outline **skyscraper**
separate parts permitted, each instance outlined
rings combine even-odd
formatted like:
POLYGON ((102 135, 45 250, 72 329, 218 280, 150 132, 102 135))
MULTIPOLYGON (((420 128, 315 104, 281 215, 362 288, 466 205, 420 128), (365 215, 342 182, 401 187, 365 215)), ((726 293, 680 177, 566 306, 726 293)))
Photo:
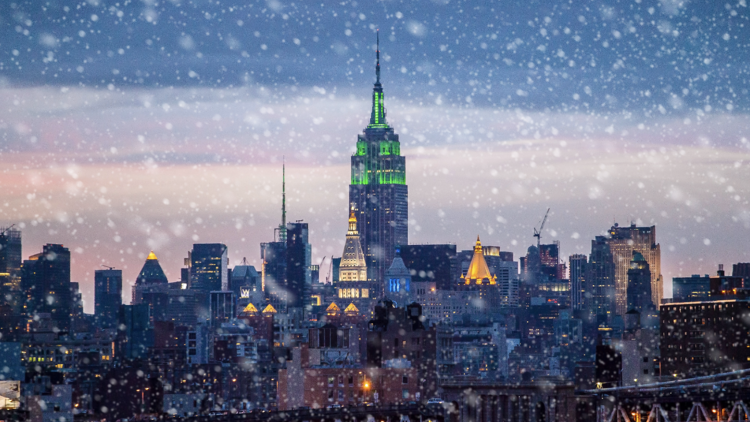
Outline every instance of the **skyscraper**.
POLYGON ((4 304, 9 306, 13 313, 17 314, 21 312, 20 287, 20 272, 22 261, 22 253, 21 234, 20 230, 13 229, 12 226, 4 229, 0 228, 0 304, 4 304))
POLYGON ((368 281, 366 261, 363 250, 361 246, 359 234, 357 230, 357 221, 353 209, 348 222, 349 227, 346 236, 346 240, 339 268, 339 281, 336 285, 336 294, 340 304, 345 306, 350 303, 354 303, 357 308, 363 312, 367 312, 374 308, 375 301, 372 299, 377 297, 373 290, 375 283, 368 281))
POLYGON ((226 245, 217 243, 215 244, 194 244, 192 252, 190 254, 190 288, 195 290, 212 291, 221 291, 228 290, 229 286, 228 279, 228 250, 226 245))
POLYGON ((98 325, 103 328, 113 328, 117 327, 119 309, 122 304, 122 270, 109 269, 107 270, 95 270, 95 314, 98 325))
POLYGON ((287 223, 286 230, 287 239, 286 246, 286 288, 289 295, 287 299, 287 306, 301 308, 310 304, 308 299, 310 298, 312 286, 311 269, 311 247, 308 237, 308 223, 298 222, 292 223, 287 223))
POLYGON ((29 319, 38 314, 45 313, 50 314, 53 326, 62 331, 70 330, 72 305, 70 278, 70 251, 62 245, 56 244, 46 244, 42 252, 31 257, 23 262, 21 273, 21 289, 25 297, 24 306, 26 315, 29 319))
POLYGON ((574 254, 569 257, 569 265, 571 288, 571 306, 575 309, 583 309, 584 299, 586 294, 584 281, 585 277, 585 270, 587 263, 587 257, 583 254, 574 254))
POLYGON ((633 252, 633 256, 629 265, 627 291, 627 311, 635 310, 644 315, 649 310, 654 309, 651 292, 651 273, 648 264, 642 254, 638 252, 633 252))
POLYGON ((636 227, 635 223, 627 227, 621 227, 616 224, 609 229, 609 236, 606 241, 611 251, 615 268, 616 306, 616 314, 623 315, 627 310, 627 295, 628 273, 633 252, 640 252, 649 265, 651 273, 651 295, 653 303, 658 307, 660 305, 663 294, 663 281, 660 269, 660 245, 656 243, 656 233, 655 226, 647 227, 636 227))
POLYGON ((166 292, 168 281, 166 276, 159 262, 157 257, 152 250, 148 256, 137 278, 132 291, 132 304, 140 304, 145 293, 155 291, 166 292))
POLYGON ((376 71, 376 81, 374 85, 370 121, 363 133, 358 135, 357 148, 351 159, 351 183, 349 189, 349 201, 354 207, 357 219, 357 226, 367 263, 368 278, 377 282, 379 286, 378 297, 382 297, 384 293, 384 274, 393 261, 396 245, 408 245, 408 190, 405 176, 406 172, 405 157, 400 155, 400 144, 398 136, 387 122, 383 90, 380 80, 379 47, 378 41, 376 71))
POLYGON ((584 303, 584 308, 592 315, 608 319, 615 315, 615 266, 612 253, 607 243, 607 239, 603 236, 598 236, 592 241, 591 252, 589 258, 589 262, 586 268, 584 289, 586 293, 583 299, 584 303))

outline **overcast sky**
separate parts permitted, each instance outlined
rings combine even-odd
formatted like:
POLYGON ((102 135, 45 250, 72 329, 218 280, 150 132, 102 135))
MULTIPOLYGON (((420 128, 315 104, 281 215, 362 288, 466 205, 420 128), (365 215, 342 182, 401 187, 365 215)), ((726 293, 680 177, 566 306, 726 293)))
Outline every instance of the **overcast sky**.
POLYGON ((656 225, 668 295, 672 276, 713 273, 718 265, 750 260, 748 69, 750 26, 746 1, 579 1, 467 2, 449 1, 367 2, 127 1, 4 2, 0 8, 0 225, 22 225, 25 257, 40 251, 43 243, 64 243, 73 253, 73 280, 81 282, 88 312, 93 311, 93 271, 104 264, 123 268, 126 284, 132 284, 149 251, 154 249, 171 282, 178 279, 182 261, 194 241, 227 243, 232 266, 243 260, 259 265, 259 242, 269 241, 280 220, 281 158, 287 157, 288 219, 309 221, 314 263, 341 254, 346 232, 349 162, 358 134, 367 123, 374 72, 375 29, 381 32, 382 72, 389 121, 400 135, 407 162, 411 243, 454 243, 468 250, 478 233, 484 242, 523 255, 547 207, 552 209, 542 240, 560 240, 563 255, 590 252, 590 240, 617 222, 656 225))

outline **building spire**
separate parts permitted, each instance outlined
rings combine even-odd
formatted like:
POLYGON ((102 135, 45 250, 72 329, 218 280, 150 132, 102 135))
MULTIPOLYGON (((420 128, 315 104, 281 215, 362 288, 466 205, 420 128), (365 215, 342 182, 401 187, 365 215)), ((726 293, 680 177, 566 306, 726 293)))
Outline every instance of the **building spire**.
POLYGON ((286 224, 286 207, 285 184, 285 158, 286 157, 282 156, 282 219, 281 224, 279 227, 279 241, 286 242, 287 235, 286 224))
POLYGON ((380 81, 379 40, 379 29, 376 36, 377 37, 376 46, 376 81, 373 90, 373 99, 371 116, 369 124, 366 128, 370 129, 386 129, 389 127, 386 121, 386 115, 384 107, 384 98, 382 86, 380 81))
POLYGON ((377 40, 376 43, 376 85, 380 85, 380 75, 379 50, 379 28, 376 33, 377 40))

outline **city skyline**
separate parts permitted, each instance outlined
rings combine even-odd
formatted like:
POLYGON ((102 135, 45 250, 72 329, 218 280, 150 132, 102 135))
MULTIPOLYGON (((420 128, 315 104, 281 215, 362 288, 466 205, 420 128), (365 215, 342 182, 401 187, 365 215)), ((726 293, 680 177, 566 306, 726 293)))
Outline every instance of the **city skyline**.
MULTIPOLYGON (((634 10, 571 8, 548 18, 532 7, 517 5, 519 19, 508 30, 495 28, 464 42, 475 49, 450 47, 451 34, 430 26, 418 5, 400 4, 383 15, 379 5, 366 5, 353 23, 333 19, 341 33, 304 33, 290 41, 273 36, 277 18, 254 21, 255 28, 227 19, 211 23, 227 31, 244 31, 238 48, 228 39, 216 46, 198 33, 154 32, 149 6, 127 6, 122 13, 135 16, 136 35, 125 37, 121 52, 94 32, 74 35, 104 53, 101 59, 89 61, 83 48, 63 40, 70 29, 59 17, 68 12, 82 18, 93 29, 114 17, 93 3, 77 11, 51 10, 24 34, 25 21, 2 28, 4 36, 28 48, 4 63, 0 100, 0 182, 5 188, 0 225, 24 224, 24 258, 52 242, 71 247, 73 280, 80 282, 88 311, 93 310, 93 272, 103 264, 124 269, 125 298, 146 255, 152 248, 162 260, 170 281, 179 278, 180 263, 194 242, 226 242, 232 266, 245 258, 257 266, 260 242, 269 241, 279 220, 281 156, 288 157, 289 222, 301 218, 310 224, 313 262, 340 252, 346 229, 346 183, 355 135, 368 122, 375 28, 383 27, 383 81, 388 91, 389 120, 401 135, 402 153, 409 161, 410 208, 409 243, 455 243, 469 249, 476 235, 520 256, 533 241, 532 232, 549 206, 553 209, 542 241, 561 240, 562 254, 588 253, 590 240, 615 223, 659 226, 665 286, 676 276, 714 273, 717 264, 750 260, 743 238, 750 228, 749 186, 744 180, 750 156, 747 113, 740 56, 745 27, 730 25, 730 11, 701 4, 638 6, 634 10), (679 35, 691 31, 727 47, 708 53, 699 48, 687 49, 688 81, 668 71, 663 79, 649 77, 652 68, 669 68, 669 59, 641 46, 639 37, 652 36, 669 51, 681 48, 679 35), (160 73, 154 39, 176 49, 174 65, 182 79, 160 73), (600 68, 634 84, 606 84, 598 77, 600 68), (619 25, 602 44, 593 37, 597 27, 619 25), (693 15, 712 16, 720 23, 709 29, 690 19, 693 15), (634 31, 627 19, 643 20, 644 15, 659 19, 634 31), (133 75, 122 56, 142 63, 141 76, 133 75), (56 53, 43 63, 26 52, 40 50, 56 53), (218 62, 231 68, 224 79, 211 66, 218 62), (708 100, 700 94, 714 85, 723 87, 708 100), (648 57, 623 67, 622 60, 643 54, 648 57), (503 53, 501 58, 484 55, 487 47, 503 53), (740 71, 724 74, 713 69, 734 66, 740 71), (291 61, 273 55, 274 48, 287 54, 291 61), (70 69, 52 74, 53 63, 70 69), (278 76, 262 65, 274 62, 278 76), (236 55, 241 65, 229 64, 236 55)), ((502 10, 470 13, 478 21, 508 18, 502 10)), ((274 1, 264 14, 290 13, 290 20, 305 20, 274 1)), ((459 5, 435 3, 435 13, 451 15, 459 5)), ((185 23, 203 22, 204 15, 188 9, 185 23)), ((340 5, 342 17, 352 5, 340 5)), ((160 16, 171 16, 171 5, 160 16)))

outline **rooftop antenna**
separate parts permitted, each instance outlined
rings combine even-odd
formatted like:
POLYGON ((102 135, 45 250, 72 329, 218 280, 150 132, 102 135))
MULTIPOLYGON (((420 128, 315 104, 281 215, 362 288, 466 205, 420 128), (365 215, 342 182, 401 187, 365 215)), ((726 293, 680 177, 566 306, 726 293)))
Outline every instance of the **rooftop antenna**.
POLYGON ((285 184, 285 158, 286 157, 282 156, 282 220, 280 225, 278 229, 279 233, 279 242, 286 242, 287 237, 286 220, 286 207, 285 184))
POLYGON ((377 39, 376 44, 376 85, 380 85, 380 75, 379 50, 379 28, 376 32, 377 39))

